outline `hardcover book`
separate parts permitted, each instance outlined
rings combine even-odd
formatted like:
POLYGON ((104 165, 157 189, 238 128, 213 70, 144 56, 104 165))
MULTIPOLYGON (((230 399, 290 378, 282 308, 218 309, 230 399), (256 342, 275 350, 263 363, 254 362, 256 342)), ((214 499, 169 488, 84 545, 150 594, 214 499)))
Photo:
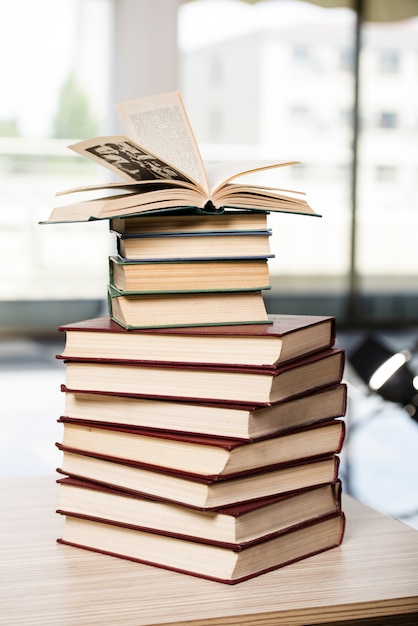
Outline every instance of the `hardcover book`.
POLYGON ((309 520, 341 510, 341 485, 340 481, 311 488, 295 493, 276 496, 233 506, 224 507, 214 511, 201 511, 184 506, 139 496, 92 482, 67 477, 57 481, 60 486, 60 499, 58 512, 62 514, 111 522, 138 529, 185 538, 191 538, 204 542, 230 547, 248 545, 309 520))
POLYGON ((262 290, 270 288, 269 269, 265 258, 258 259, 218 260, 175 260, 167 262, 137 261, 129 261, 113 255, 109 260, 109 274, 110 284, 124 294, 134 293, 139 294, 201 291, 225 291, 262 290))
POLYGON ((335 454, 341 451, 345 432, 344 421, 338 419, 323 421, 295 430, 257 440, 237 440, 184 433, 146 430, 118 426, 95 424, 62 416, 59 421, 63 424, 63 437, 59 448, 79 453, 86 453, 101 458, 129 463, 133 462, 143 467, 164 469, 207 478, 231 477, 298 461, 335 454))
POLYGON ((269 238, 272 232, 249 231, 238 233, 234 232, 220 233, 215 231, 210 233, 206 232, 192 233, 176 233, 157 235, 151 234, 131 235, 118 234, 116 240, 117 251, 120 256, 128 260, 143 260, 148 261, 155 260, 184 260, 188 259, 201 260, 219 259, 270 258, 275 256, 271 253, 269 238))
POLYGON ((271 232, 268 225, 266 212, 229 210, 222 212, 212 212, 206 213, 197 209, 177 210, 165 211, 156 214, 150 213, 145 213, 138 216, 132 216, 124 218, 114 218, 109 221, 109 229, 118 234, 128 236, 148 235, 199 234, 244 234, 249 231, 264 235, 271 232))
POLYGON ((274 367, 252 367, 242 368, 231 366, 204 365, 189 363, 180 364, 109 361, 81 361, 76 358, 66 357, 66 386, 71 389, 113 393, 119 395, 137 396, 196 401, 234 402, 244 404, 267 405, 311 392, 324 387, 341 382, 344 366, 344 353, 342 349, 333 348, 274 367))
POLYGON ((106 485, 138 495, 159 499, 206 511, 281 494, 287 494, 308 488, 334 482, 338 479, 339 457, 335 455, 319 459, 310 459, 302 463, 289 464, 265 471, 261 471, 232 478, 219 477, 210 479, 156 468, 151 470, 134 463, 124 463, 103 459, 87 454, 81 454, 65 450, 58 444, 63 453, 61 466, 57 471, 61 474, 106 485))
POLYGON ((67 417, 97 423, 163 430, 184 432, 248 440, 255 439, 331 418, 343 417, 346 411, 347 393, 346 385, 341 383, 300 397, 277 403, 267 407, 258 407, 224 403, 220 404, 183 402, 145 398, 140 398, 73 390, 63 386, 62 390, 65 394, 65 404, 64 413, 67 417))
POLYGON ((273 366, 314 352, 333 347, 335 340, 335 318, 330 316, 288 315, 269 315, 269 324, 188 327, 178 328, 126 330, 106 316, 60 326, 59 330, 66 333, 64 352, 58 358, 71 357, 81 359, 107 359, 127 361, 155 361, 224 364, 246 366, 273 366))
POLYGON ((109 285, 108 292, 108 306, 110 317, 127 329, 199 325, 203 326, 219 324, 265 324, 269 322, 268 316, 261 291, 234 291, 212 292, 166 293, 139 295, 126 295, 109 285))
POLYGON ((133 529, 129 527, 70 516, 66 516, 63 536, 58 541, 65 544, 160 567, 224 583, 235 584, 291 563, 339 546, 343 539, 345 520, 343 512, 334 512, 284 531, 274 536, 249 545, 231 548, 133 529))

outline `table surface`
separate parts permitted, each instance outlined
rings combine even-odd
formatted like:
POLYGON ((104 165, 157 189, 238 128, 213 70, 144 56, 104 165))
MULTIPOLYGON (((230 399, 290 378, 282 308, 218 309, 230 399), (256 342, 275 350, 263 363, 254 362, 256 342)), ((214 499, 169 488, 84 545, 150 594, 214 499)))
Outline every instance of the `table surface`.
POLYGON ((56 542, 62 531, 63 518, 55 513, 59 496, 54 476, 0 479, 0 624, 40 626, 132 626, 169 624, 208 625, 291 625, 351 623, 355 620, 372 619, 370 623, 403 623, 418 624, 418 531, 371 509, 347 496, 343 496, 343 507, 347 517, 346 535, 342 546, 234 586, 230 586, 63 545, 56 542), (381 616, 409 614, 408 621, 384 621, 381 616))

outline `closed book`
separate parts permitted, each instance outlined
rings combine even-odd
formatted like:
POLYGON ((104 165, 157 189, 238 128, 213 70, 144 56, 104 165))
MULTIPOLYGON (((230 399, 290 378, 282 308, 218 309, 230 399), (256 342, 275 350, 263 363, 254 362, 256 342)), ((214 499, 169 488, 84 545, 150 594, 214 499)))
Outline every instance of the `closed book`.
POLYGON ((307 395, 274 404, 268 407, 257 407, 224 403, 218 404, 184 402, 122 396, 100 393, 92 393, 69 389, 63 385, 62 390, 65 394, 65 405, 64 414, 69 417, 86 421, 121 425, 162 430, 172 430, 217 436, 244 439, 258 438, 326 419, 344 416, 346 411, 347 389, 345 384, 340 384, 322 389, 307 395))
POLYGON ((234 291, 212 292, 168 293, 137 295, 126 295, 109 285, 108 290, 108 309, 111 318, 124 327, 129 329, 197 325, 204 326, 218 324, 265 324, 269 322, 268 316, 261 291, 234 291))
POLYGON ((184 505, 201 510, 212 510, 235 504, 257 500, 281 494, 287 494, 315 486, 334 482, 338 479, 339 459, 337 455, 285 465, 268 470, 226 479, 221 476, 209 479, 171 471, 163 471, 159 468, 149 469, 134 463, 125 463, 103 459, 87 454, 80 454, 66 450, 59 446, 63 451, 61 467, 57 471, 61 474, 90 481, 120 489, 134 494, 163 500, 184 505))
POLYGON ((345 519, 343 512, 335 512, 288 529, 274 536, 249 545, 232 548, 138 530, 123 526, 66 515, 63 535, 57 542, 90 550, 108 555, 127 559, 227 584, 235 584, 327 550, 341 545, 344 533, 345 519))
POLYGON ((60 486, 59 513, 69 515, 117 523, 127 527, 185 538, 193 538, 200 541, 230 547, 247 545, 312 519, 341 510, 341 481, 306 489, 296 493, 276 496, 256 501, 204 512, 184 506, 139 496, 92 482, 66 477, 58 481, 60 486))
POLYGON ((329 385, 341 382, 344 366, 344 353, 342 349, 332 348, 301 359, 297 359, 274 368, 262 367, 246 368, 203 365, 190 363, 184 364, 116 362, 108 361, 101 362, 90 360, 81 361, 66 356, 66 386, 73 389, 113 393, 120 395, 140 396, 184 400, 235 402, 245 404, 266 405, 308 393, 329 385))
POLYGON ((110 219, 109 225, 111 231, 121 234, 134 236, 151 234, 155 235, 190 234, 202 233, 207 234, 213 233, 220 234, 226 233, 241 234, 248 232, 269 232, 267 219, 267 213, 258 211, 250 211, 226 210, 222 212, 212 212, 204 213, 196 209, 166 211, 156 214, 145 213, 137 216, 110 219))
POLYGON ((269 269, 265 258, 261 258, 230 260, 174 260, 165 262, 141 261, 129 261, 113 255, 109 260, 109 276, 110 284, 124 294, 135 293, 145 294, 149 293, 205 291, 223 291, 227 290, 236 291, 270 289, 269 269))
POLYGON ((150 234, 138 235, 117 235, 116 244, 118 254, 125 259, 147 261, 154 260, 166 260, 193 259, 197 260, 224 259, 238 259, 258 257, 269 258, 274 256, 271 251, 270 242, 271 231, 246 231, 244 232, 225 232, 173 233, 157 235, 150 234))
POLYGON ((79 359, 101 359, 145 361, 155 361, 224 364, 247 366, 273 366, 333 346, 335 341, 335 318, 331 316, 299 315, 269 315, 269 324, 257 324, 205 326, 174 328, 126 330, 107 316, 100 317, 60 326, 59 330, 65 333, 65 348, 60 358, 75 357, 79 359))
POLYGON ((98 424, 62 417, 58 420, 64 425, 61 445, 63 449, 81 453, 87 453, 101 458, 129 463, 133 462, 144 467, 165 469, 207 478, 230 477, 262 470, 284 464, 337 453, 341 451, 345 432, 343 420, 336 419, 316 423, 309 426, 259 440, 246 441, 173 432, 147 430, 98 424))

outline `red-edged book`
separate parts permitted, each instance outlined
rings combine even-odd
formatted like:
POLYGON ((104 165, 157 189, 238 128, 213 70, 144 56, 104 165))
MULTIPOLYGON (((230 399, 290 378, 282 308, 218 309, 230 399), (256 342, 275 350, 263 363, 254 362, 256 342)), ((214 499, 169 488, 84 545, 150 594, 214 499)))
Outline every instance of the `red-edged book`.
POLYGON ((103 393, 91 393, 62 386, 62 390, 65 394, 64 416, 91 422, 160 430, 165 430, 239 439, 255 439, 332 418, 343 417, 346 411, 347 389, 346 384, 340 383, 316 391, 312 393, 265 407, 224 403, 218 404, 203 402, 197 403, 122 396, 103 393))
MULTIPOLYGON (((335 482, 338 478, 339 465, 340 461, 338 455, 281 465, 281 466, 226 479, 222 476, 206 478, 159 468, 149 468, 133 462, 122 462, 99 458, 91 454, 63 450, 62 466, 57 470, 60 474, 95 482, 138 495, 155 498, 201 510, 209 511, 230 505, 257 500, 274 495, 291 493, 318 485, 335 482)), ((62 449, 61 444, 57 446, 62 449)))
POLYGON ((86 549, 101 553, 208 579, 225 584, 235 584, 300 560, 339 546, 344 538, 345 518, 343 512, 334 512, 293 527, 268 538, 246 546, 239 546, 228 548, 207 543, 144 531, 112 523, 106 523, 69 515, 65 519, 64 531, 59 543, 86 549))
POLYGON ((61 449, 124 463, 134 463, 150 469, 157 468, 210 479, 222 477, 229 478, 286 464, 339 453, 342 447, 345 433, 345 425, 343 420, 333 419, 265 438, 247 441, 182 433, 157 431, 98 424, 62 417, 59 421, 64 425, 62 442, 58 445, 61 449))
POLYGON ((110 359, 114 361, 157 362, 225 365, 254 366, 276 366, 281 363, 332 347, 335 343, 336 331, 336 320, 331 316, 295 315, 269 315, 270 323, 257 325, 245 324, 239 325, 127 330, 106 316, 61 326, 59 330, 66 333, 65 349, 58 358, 97 359, 110 359))
POLYGON ((65 385, 69 388, 81 390, 132 396, 199 401, 232 402, 247 404, 267 405, 311 392, 324 387, 341 382, 344 368, 344 349, 331 348, 311 355, 305 358, 296 359, 277 367, 251 367, 217 366, 186 363, 180 364, 132 362, 134 361, 89 360, 81 361, 77 358, 65 357, 66 375, 65 385))
POLYGON ((114 523, 130 528, 186 539, 192 539, 231 548, 248 546, 310 520, 341 510, 341 481, 312 487, 294 493, 276 495, 258 500, 220 508, 215 511, 200 511, 186 506, 149 498, 88 481, 67 477, 57 481, 60 486, 60 497, 58 513, 100 521, 114 523))

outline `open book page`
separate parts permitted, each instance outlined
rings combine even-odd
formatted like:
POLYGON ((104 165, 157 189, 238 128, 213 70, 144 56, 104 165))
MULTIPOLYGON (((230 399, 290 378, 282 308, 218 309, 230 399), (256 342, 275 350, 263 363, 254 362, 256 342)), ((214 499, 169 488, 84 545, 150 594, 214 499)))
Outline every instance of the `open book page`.
POLYGON ((237 183, 235 179, 255 173, 298 163, 297 161, 257 160, 243 160, 212 164, 206 170, 179 92, 170 93, 129 101, 115 106, 128 134, 92 138, 68 146, 75 152, 90 159, 121 177, 123 182, 109 182, 69 189, 56 194, 62 196, 79 192, 76 203, 54 208, 48 221, 80 221, 138 214, 144 212, 183 207, 198 207, 207 212, 220 211, 229 208, 248 210, 273 211, 317 215, 307 202, 303 193, 255 184, 248 184, 245 179, 237 183), (106 197, 101 193, 107 189, 106 197))
MULTIPOLYGON (((215 195, 216 201, 219 206, 224 206, 229 204, 230 202, 248 200, 251 198, 251 202, 272 202, 277 205, 278 201, 282 201, 295 208, 302 206, 308 207, 305 193, 303 192, 273 188, 262 186, 241 185, 237 183, 229 183, 220 187, 215 195)), ((309 212, 315 213, 311 207, 308 208, 309 212)))
POLYGON ((169 93, 138 99, 118 104, 115 107, 126 133, 146 149, 168 162, 197 182, 206 192, 208 188, 204 164, 179 91, 169 93))
MULTIPOLYGON (((126 182, 108 182, 66 189, 57 192, 56 196, 85 192, 109 190, 116 193, 141 193, 143 187, 154 185, 156 189, 160 189, 165 185, 191 188, 196 189, 195 183, 178 172, 173 173, 173 168, 150 154, 145 163, 145 159, 132 151, 135 144, 130 140, 117 135, 117 137, 95 138, 93 148, 88 147, 93 140, 84 141, 69 147, 80 154, 84 155, 100 163, 126 179, 126 182), (114 140, 124 139, 123 146, 129 144, 130 150, 123 155, 120 149, 116 152, 114 140), (138 178, 141 174, 140 165, 146 166, 146 178, 139 180, 138 178), (103 140, 112 139, 111 147, 97 142, 103 140), (95 153, 99 149, 104 151, 98 157, 95 153), (150 179, 158 172, 158 178, 150 179), (108 158, 114 159, 109 163, 108 158)), ((207 169, 210 192, 208 196, 223 188, 230 190, 229 182, 236 178, 263 170, 281 167, 293 164, 297 162, 257 161, 235 161, 209 165, 207 169)), ((254 190, 263 189, 281 195, 306 195, 301 191, 293 191, 243 183, 238 189, 254 190)), ((121 142, 118 147, 123 147, 121 142)))
POLYGON ((169 163, 145 149, 129 138, 122 135, 91 138, 69 146, 71 150, 96 162, 109 169, 126 180, 134 182, 143 181, 162 180, 162 179, 194 183, 193 179, 189 178, 185 173, 176 169, 169 163))
POLYGON ((169 188, 184 187, 192 189, 196 189, 195 183, 178 179, 175 180, 171 179, 162 179, 134 181, 117 182, 109 181, 108 182, 69 188, 56 192, 54 196, 61 196, 78 193, 79 194, 93 192, 101 192, 96 197, 103 198, 103 191, 108 190, 109 195, 130 194, 138 194, 147 192, 153 188, 156 190, 162 189, 165 187, 169 188))
POLYGON ((257 160, 253 161, 249 160, 243 160, 239 161, 234 161, 211 164, 207 166, 206 170, 210 194, 212 194, 220 187, 224 184, 240 176, 249 174, 274 168, 297 164, 297 161, 293 161, 257 160))

